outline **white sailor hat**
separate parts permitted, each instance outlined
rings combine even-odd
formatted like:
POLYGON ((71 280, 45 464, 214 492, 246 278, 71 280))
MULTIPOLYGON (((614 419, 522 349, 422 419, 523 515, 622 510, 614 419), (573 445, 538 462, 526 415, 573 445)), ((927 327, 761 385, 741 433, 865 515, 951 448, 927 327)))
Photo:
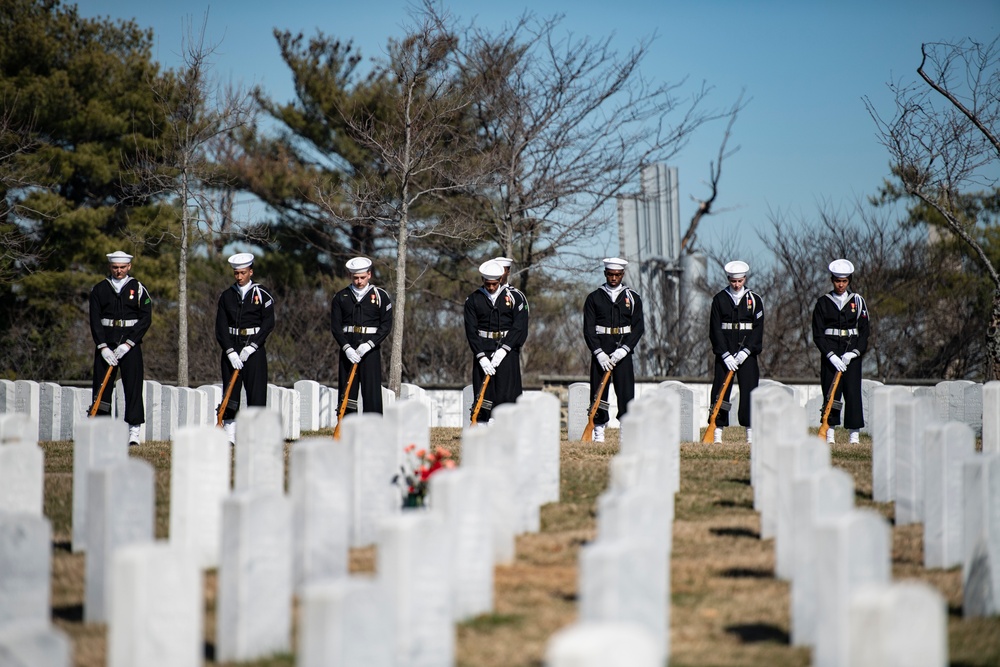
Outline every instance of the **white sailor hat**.
POLYGON ((247 268, 252 266, 254 259, 253 253, 238 253, 229 257, 228 262, 234 270, 247 268))
POLYGON ((837 259, 829 264, 829 271, 834 277, 841 278, 850 277, 853 273, 855 269, 854 265, 847 259, 837 259))
POLYGON ((512 258, 502 257, 497 257, 493 258, 493 261, 497 262, 500 266, 504 268, 509 268, 512 264, 513 260, 512 258))
POLYGON ((605 258, 602 260, 605 270, 624 270, 628 263, 628 261, 624 259, 615 257, 616 258, 605 258))
POLYGON ((354 257, 346 262, 346 267, 352 274, 369 272, 373 261, 365 257, 354 257))
POLYGON ((749 266, 746 262, 739 260, 733 260, 724 265, 724 269, 728 277, 733 278, 742 278, 746 276, 749 271, 749 266))
POLYGON ((132 255, 128 254, 120 250, 105 254, 109 263, 120 263, 118 264, 130 263, 133 257, 132 255))
POLYGON ((481 264, 479 268, 479 272, 484 279, 488 279, 497 280, 502 278, 504 272, 502 266, 495 260, 491 259, 481 264))

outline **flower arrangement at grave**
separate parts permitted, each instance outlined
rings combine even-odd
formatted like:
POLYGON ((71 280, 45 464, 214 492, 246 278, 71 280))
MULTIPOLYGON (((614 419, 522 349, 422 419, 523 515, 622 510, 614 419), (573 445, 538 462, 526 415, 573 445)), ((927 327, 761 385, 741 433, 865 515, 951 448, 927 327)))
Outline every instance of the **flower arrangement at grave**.
POLYGON ((393 477, 392 483, 400 488, 402 495, 402 507, 423 507, 426 502, 430 478, 437 470, 454 468, 456 464, 450 451, 442 447, 437 447, 430 451, 426 449, 417 449, 413 443, 403 448, 407 459, 400 467, 400 472, 393 477))

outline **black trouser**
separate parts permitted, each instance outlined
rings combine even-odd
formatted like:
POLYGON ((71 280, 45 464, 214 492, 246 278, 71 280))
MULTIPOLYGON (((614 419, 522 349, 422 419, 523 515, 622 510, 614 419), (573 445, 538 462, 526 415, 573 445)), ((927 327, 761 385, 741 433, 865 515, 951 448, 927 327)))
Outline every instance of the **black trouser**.
MULTIPOLYGON (((477 422, 483 422, 490 419, 492 408, 502 404, 515 402, 522 392, 522 385, 519 358, 519 350, 512 349, 507 354, 492 377, 486 389, 483 403, 477 418, 477 422)), ((473 408, 478 397, 484 380, 486 376, 477 357, 473 363, 473 408)), ((487 353, 487 358, 493 356, 487 353)))
MULTIPOLYGON (((357 371, 350 387, 349 402, 344 414, 357 413, 357 400, 359 392, 359 384, 365 413, 383 414, 381 360, 380 347, 375 347, 365 354, 358 365, 357 371)), ((353 364, 348 359, 342 348, 339 355, 338 374, 338 400, 337 407, 338 413, 344 397, 344 390, 347 386, 353 364)), ((352 346, 356 350, 358 346, 352 346)))
MULTIPOLYGON (((123 387, 125 408, 124 421, 132 426, 144 423, 143 386, 144 376, 142 350, 141 345, 136 345, 120 359, 117 367, 112 367, 111 375, 102 395, 97 415, 106 416, 111 414, 111 399, 117 375, 120 369, 123 387)), ((96 399, 105 375, 109 367, 99 350, 95 350, 91 407, 96 399)), ((112 353, 115 348, 110 346, 112 353)))
MULTIPOLYGON (((226 420, 234 419, 240 407, 241 390, 245 386, 248 406, 265 407, 267 398, 267 362, 265 346, 261 346, 248 357, 239 373, 223 415, 226 420)), ((223 394, 227 390, 233 374, 234 369, 229 360, 227 355, 224 351, 221 356, 221 369, 223 381, 223 394)), ((233 348, 238 354, 242 348, 242 344, 239 349, 233 348)))
MULTIPOLYGON (((616 417, 620 420, 626 413, 628 404, 634 397, 635 391, 634 370, 631 353, 624 358, 612 369, 611 381, 605 386, 601 396, 601 405, 595 414, 594 425, 606 425, 610 420, 607 404, 609 391, 609 385, 613 383, 617 399, 618 411, 616 417)), ((598 389, 603 379, 605 372, 597 361, 596 356, 592 356, 590 370, 590 406, 592 406, 598 389)))
MULTIPOLYGON (((740 397, 738 413, 739 424, 745 427, 751 427, 751 393, 759 384, 759 366, 755 355, 751 355, 737 368, 735 379, 740 389, 740 397)), ((722 355, 716 355, 714 369, 714 375, 711 393, 710 410, 714 408, 722 385, 729 371, 722 359, 722 355)), ((729 425, 729 410, 720 409, 716 417, 716 427, 721 428, 729 425)), ((734 382, 730 382, 724 394, 724 401, 729 402, 734 382)))
MULTIPOLYGON (((855 358, 848 366, 846 371, 842 375, 837 387, 835 401, 843 400, 844 416, 844 427, 848 429, 861 429, 864 425, 864 419, 861 388, 862 382, 861 358, 855 358)), ((823 393, 823 400, 820 407, 821 417, 829 397, 829 391, 837 371, 824 356, 821 362, 821 385, 823 393)), ((832 427, 841 423, 841 410, 834 405, 827 419, 827 424, 832 427)))

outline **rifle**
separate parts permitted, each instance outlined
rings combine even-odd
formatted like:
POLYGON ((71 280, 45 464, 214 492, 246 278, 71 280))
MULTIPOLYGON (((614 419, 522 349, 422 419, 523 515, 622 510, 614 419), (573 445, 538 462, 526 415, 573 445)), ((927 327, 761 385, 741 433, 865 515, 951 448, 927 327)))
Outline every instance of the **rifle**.
POLYGON ((588 421, 580 440, 583 442, 591 442, 593 438, 594 420, 600 405, 604 390, 612 375, 612 370, 607 370, 603 377, 591 407, 588 414, 588 421))
POLYGON ((219 427, 223 426, 223 416, 233 391, 239 373, 239 369, 235 369, 232 375, 226 391, 218 409, 217 416, 217 426, 219 427))
MULTIPOLYGON (((710 414, 708 425, 702 439, 702 444, 708 444, 712 442, 714 438, 714 431, 716 427, 717 416, 721 409, 726 391, 735 375, 735 371, 729 370, 721 387, 716 401, 710 414)), ((745 400, 750 400, 748 395, 745 400)))
POLYGON ((492 376, 486 375, 485 377, 472 412, 470 420, 470 425, 477 425, 478 415, 484 402, 485 392, 488 385, 489 381, 492 376))
POLYGON ((828 419, 833 405, 836 392, 842 375, 842 371, 838 371, 834 377, 833 382, 831 386, 829 395, 825 405, 821 420, 821 424, 819 428, 819 437, 825 439, 828 429, 829 431, 828 419))
POLYGON ((99 390, 92 406, 89 412, 89 417, 95 417, 99 409, 101 398, 111 376, 114 367, 109 365, 109 366, 102 382, 99 390))
POLYGON ((343 398, 338 411, 338 419, 334 430, 333 437, 334 439, 339 440, 342 421, 344 417, 349 400, 349 393, 355 377, 358 366, 358 364, 353 364, 345 389, 343 398))

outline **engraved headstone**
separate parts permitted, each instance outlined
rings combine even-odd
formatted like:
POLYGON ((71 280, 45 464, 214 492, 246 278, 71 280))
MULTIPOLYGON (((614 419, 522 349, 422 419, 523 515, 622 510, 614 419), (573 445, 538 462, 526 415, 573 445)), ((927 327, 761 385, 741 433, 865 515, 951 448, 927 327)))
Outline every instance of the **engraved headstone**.
POLYGON ((922 522, 924 514, 924 453, 925 429, 933 420, 936 405, 928 395, 919 395, 915 392, 912 397, 902 397, 894 404, 894 433, 896 445, 896 477, 895 524, 899 526, 922 522))
POLYGON ((90 390, 76 387, 62 387, 61 406, 61 414, 62 418, 61 435, 62 440, 74 440, 77 426, 89 417, 89 411, 92 406, 90 390))
POLYGON ((535 438, 538 501, 542 504, 559 501, 560 481, 560 433, 561 407, 559 399, 551 393, 540 391, 526 391, 518 398, 517 403, 526 405, 537 429, 535 438))
POLYGON ((924 568, 949 568, 963 563, 963 462, 975 455, 974 437, 971 429, 963 422, 932 423, 925 431, 925 509, 923 538, 924 568))
POLYGON ((169 532, 171 546, 192 551, 198 565, 204 568, 215 567, 219 564, 222 514, 222 501, 230 494, 231 478, 231 446, 224 432, 215 426, 187 426, 179 429, 171 446, 171 474, 169 532))
POLYGON ((34 441, 38 441, 40 410, 40 402, 41 392, 39 383, 32 380, 17 380, 14 382, 15 392, 15 397, 14 412, 26 414, 30 416, 33 432, 33 437, 34 441))
POLYGON ((510 564, 515 560, 516 515, 513 480, 500 470, 500 462, 503 458, 502 443, 506 429, 505 424, 495 424, 488 428, 465 429, 462 433, 462 469, 474 469, 486 478, 486 486, 490 489, 489 498, 490 506, 488 524, 492 529, 493 564, 510 564), (495 435, 499 430, 500 438, 495 435))
POLYGON ((320 386, 318 382, 311 380, 301 380, 294 383, 294 389, 298 392, 300 399, 300 428, 302 432, 317 431, 320 427, 320 423, 319 419, 320 411, 319 407, 320 386))
POLYGON ((895 500, 895 484, 896 450, 894 404, 904 397, 911 396, 910 390, 899 386, 882 386, 873 391, 870 416, 872 444, 872 472, 873 500, 877 502, 889 502, 895 500))
POLYGON ((0 512, 22 513, 40 517, 43 513, 44 466, 44 452, 38 445, 28 442, 18 442, 0 446, 0 512))
POLYGON ((87 547, 87 503, 89 472, 97 467, 125 461, 128 457, 128 427, 124 422, 107 417, 94 417, 78 424, 74 436, 73 457, 72 510, 72 552, 84 551, 87 547))
POLYGON ((591 407, 590 386, 588 382, 576 382, 570 384, 568 388, 568 408, 567 417, 568 437, 569 441, 579 441, 588 420, 588 414, 591 407))
POLYGON ((692 442, 698 439, 699 432, 696 425, 694 392, 683 383, 675 381, 665 381, 660 383, 659 387, 676 393, 679 399, 679 412, 678 416, 679 436, 681 442, 692 442))
POLYGON ((66 439, 62 434, 62 389, 58 384, 50 382, 42 382, 39 386, 39 441, 54 441, 66 439))
POLYGON ((280 413, 267 408, 255 407, 247 407, 237 412, 236 427, 235 466, 234 491, 254 490, 264 492, 284 493, 285 484, 284 439, 280 413))
POLYGON ((0 511, 0 628, 18 622, 27 622, 45 625, 49 623, 50 612, 51 542, 51 526, 49 520, 41 516, 4 512, 0 511))
POLYGON ((348 446, 343 440, 314 437, 295 442, 291 450, 289 470, 289 495, 293 505, 294 583, 297 590, 306 585, 320 581, 346 577, 348 573, 349 549, 349 491, 351 487, 350 470, 345 464, 349 459, 348 446))
POLYGON ((400 513, 401 502, 398 488, 392 485, 392 479, 399 471, 398 463, 400 454, 397 450, 395 431, 392 423, 376 413, 361 413, 346 416, 341 431, 341 441, 347 445, 348 459, 345 464, 350 472, 349 507, 350 517, 350 546, 355 547, 368 546, 376 542, 379 521, 389 516, 400 513))

